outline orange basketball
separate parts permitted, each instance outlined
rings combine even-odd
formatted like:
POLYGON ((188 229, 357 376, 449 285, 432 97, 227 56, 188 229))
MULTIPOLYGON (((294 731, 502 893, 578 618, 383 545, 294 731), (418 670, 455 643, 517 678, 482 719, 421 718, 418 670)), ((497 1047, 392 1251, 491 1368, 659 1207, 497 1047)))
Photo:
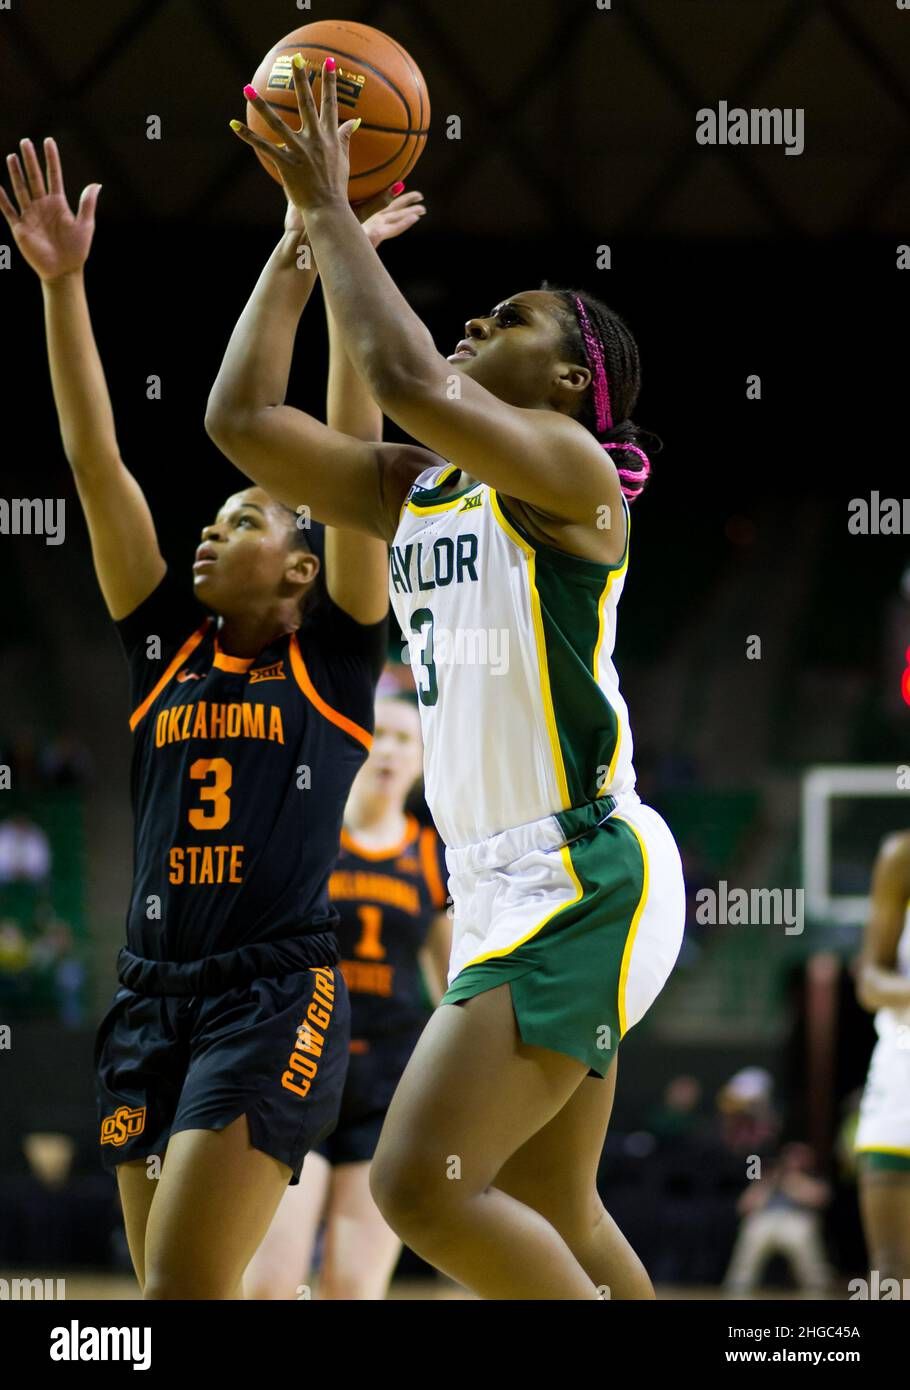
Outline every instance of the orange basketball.
MULTIPOLYGON (((301 128, 293 79, 292 59, 301 52, 318 108, 321 100, 321 73, 325 58, 330 55, 337 61, 336 78, 339 123, 359 116, 362 122, 351 138, 349 197, 353 204, 370 199, 411 173, 426 143, 431 114, 426 83, 414 60, 398 43, 377 29, 359 23, 326 20, 308 24, 287 35, 264 57, 251 83, 280 118, 296 132, 301 128)), ((276 144, 280 138, 248 103, 246 122, 252 131, 276 144)), ((272 177, 281 182, 273 162, 256 150, 257 156, 272 177)))

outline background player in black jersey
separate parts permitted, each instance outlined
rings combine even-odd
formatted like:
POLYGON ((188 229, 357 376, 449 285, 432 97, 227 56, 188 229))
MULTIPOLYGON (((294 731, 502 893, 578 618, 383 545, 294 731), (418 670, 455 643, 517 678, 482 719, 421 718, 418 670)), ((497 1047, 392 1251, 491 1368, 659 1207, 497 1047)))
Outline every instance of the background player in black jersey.
MULTIPOLYGON (((57 147, 45 141, 46 175, 30 140, 7 163, 16 204, 0 189, 0 205, 23 256, 42 281, 51 376, 63 442, 85 513, 100 588, 129 660, 133 734, 134 886, 117 974, 121 985, 99 1031, 96 1049, 102 1161, 117 1172, 132 1259, 146 1298, 233 1298, 290 1180, 297 1181, 304 1155, 336 1122, 348 1057, 349 1000, 340 972, 328 888, 347 793, 371 741, 374 691, 388 640, 385 542, 331 529, 325 535, 325 594, 312 606, 320 566, 295 513, 255 486, 231 495, 203 531, 191 589, 163 559, 145 496, 120 457, 111 406, 89 316, 82 273, 92 239, 99 184, 84 189, 75 218, 67 203, 57 147)), ((293 332, 277 346, 268 330, 271 312, 296 326, 316 278, 298 256, 303 223, 290 207, 285 230, 227 352, 224 374, 242 369, 259 401, 281 410, 291 364, 293 332)), ((381 419, 332 332, 329 404, 331 421, 363 440, 379 440, 381 419)), ((412 194, 372 224, 371 240, 396 234, 417 220, 419 196, 412 194)))
POLYGON ((287 1189, 267 1235, 243 1278, 247 1298, 294 1299, 308 1278, 317 1232, 326 1221, 319 1281, 321 1299, 383 1299, 402 1245, 379 1211, 369 1189, 369 1168, 390 1100, 428 1016, 421 997, 421 972, 434 1007, 445 992, 452 927, 445 911, 447 877, 444 848, 436 832, 404 811, 408 793, 421 772, 422 752, 419 715, 414 698, 394 695, 376 701, 374 740, 370 755, 355 779, 345 810, 340 855, 330 881, 330 896, 340 915, 338 930, 342 970, 349 990, 351 1006, 350 1061, 337 1129, 307 1155, 299 1185, 287 1189))

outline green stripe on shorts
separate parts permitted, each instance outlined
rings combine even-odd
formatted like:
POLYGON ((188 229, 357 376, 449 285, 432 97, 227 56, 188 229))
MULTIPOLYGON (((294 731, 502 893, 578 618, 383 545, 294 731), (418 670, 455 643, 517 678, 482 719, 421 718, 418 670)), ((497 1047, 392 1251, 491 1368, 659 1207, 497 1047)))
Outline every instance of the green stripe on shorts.
MULTIPOLYGON (((644 871, 638 841, 629 826, 620 820, 611 820, 573 841, 568 851, 582 890, 581 898, 558 911, 537 934, 505 956, 464 967, 440 1001, 452 1004, 508 982, 522 1042, 571 1055, 602 1076, 609 1070, 620 1036, 618 993, 623 956, 632 920, 641 897, 644 871)), ((585 807, 558 816, 568 834, 590 824, 595 812, 585 807)), ((601 805, 594 809, 602 816, 607 808, 601 805)))
POLYGON ((878 1150, 863 1150, 858 1152, 858 1157, 862 1166, 872 1170, 884 1170, 905 1172, 910 1173, 910 1153, 901 1153, 878 1150))

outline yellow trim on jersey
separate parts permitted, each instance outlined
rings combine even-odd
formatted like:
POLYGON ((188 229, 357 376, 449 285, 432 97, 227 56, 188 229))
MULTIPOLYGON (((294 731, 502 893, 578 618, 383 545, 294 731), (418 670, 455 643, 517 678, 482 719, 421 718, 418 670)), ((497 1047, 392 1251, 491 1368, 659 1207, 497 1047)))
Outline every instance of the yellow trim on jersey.
MULTIPOLYGON (((407 509, 416 515, 425 516, 449 510, 466 494, 461 493, 444 502, 425 506, 417 505, 410 500, 406 502, 407 509)), ((443 470, 441 475, 433 486, 433 490, 442 486, 453 473, 459 471, 455 465, 450 465, 443 470)))
POLYGON ((650 874, 648 857, 644 842, 636 826, 630 821, 614 813, 611 819, 627 824, 636 837, 642 855, 643 867, 643 881, 641 895, 633 915, 622 958, 618 991, 618 1014, 621 1040, 627 1030, 626 994, 632 953, 640 921, 648 896, 650 874))
POLYGON ((546 723, 556 772, 558 788, 563 810, 572 808, 563 758, 556 725, 548 667, 540 601, 536 583, 536 551, 511 525, 502 512, 496 490, 490 487, 489 496, 493 515, 506 534, 524 554, 527 562, 532 615, 537 650, 546 723))
POLYGON ((575 895, 571 900, 556 907, 519 940, 506 947, 484 953, 468 961, 458 972, 459 977, 463 970, 488 960, 509 955, 537 934, 559 913, 577 904, 583 896, 584 891, 572 863, 568 845, 563 845, 560 849, 560 855, 567 873, 575 887, 575 895))
MULTIPOLYGON (((625 575, 628 568, 631 520, 629 509, 626 505, 623 509, 626 515, 626 539, 624 555, 619 567, 610 572, 598 603, 598 633, 593 655, 592 670, 595 682, 602 691, 598 675, 599 658, 604 636, 604 620, 606 604, 614 579, 625 575)), ((607 776, 597 793, 598 797, 609 793, 615 774, 621 746, 623 730, 618 710, 611 704, 617 722, 617 735, 613 754, 607 776)))
POLYGON ((875 1152, 907 1157, 910 1158, 910 1148, 896 1147, 873 1143, 857 1148, 853 1148, 855 1153, 875 1152))

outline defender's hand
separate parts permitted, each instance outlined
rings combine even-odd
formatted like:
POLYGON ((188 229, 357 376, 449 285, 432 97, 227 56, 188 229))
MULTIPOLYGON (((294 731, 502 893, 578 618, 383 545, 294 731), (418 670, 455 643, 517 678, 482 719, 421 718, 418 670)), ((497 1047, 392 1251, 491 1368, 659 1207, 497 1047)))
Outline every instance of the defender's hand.
POLYGON ((82 270, 88 256, 95 227, 95 211, 101 184, 90 184, 82 191, 76 216, 71 212, 65 193, 58 149, 52 137, 44 140, 47 176, 47 184, 32 142, 28 139, 21 140, 22 164, 16 154, 7 155, 7 165, 17 208, 0 184, 0 208, 9 225, 17 245, 25 260, 45 283, 82 270))

